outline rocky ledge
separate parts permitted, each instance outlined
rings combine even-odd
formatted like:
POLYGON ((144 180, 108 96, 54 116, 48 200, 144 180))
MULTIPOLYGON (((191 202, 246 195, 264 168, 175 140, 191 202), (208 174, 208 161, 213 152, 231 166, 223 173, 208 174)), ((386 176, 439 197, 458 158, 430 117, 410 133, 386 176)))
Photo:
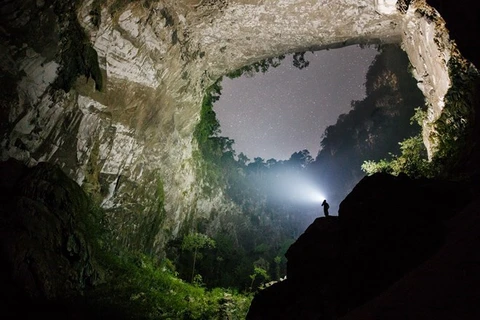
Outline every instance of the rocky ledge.
POLYGON ((252 303, 247 319, 350 319, 478 319, 480 315, 480 253, 473 248, 479 248, 480 216, 478 206, 478 181, 458 182, 449 181, 413 180, 405 176, 393 176, 385 174, 377 174, 364 178, 341 203, 338 216, 317 218, 287 251, 287 279, 257 293, 252 303))

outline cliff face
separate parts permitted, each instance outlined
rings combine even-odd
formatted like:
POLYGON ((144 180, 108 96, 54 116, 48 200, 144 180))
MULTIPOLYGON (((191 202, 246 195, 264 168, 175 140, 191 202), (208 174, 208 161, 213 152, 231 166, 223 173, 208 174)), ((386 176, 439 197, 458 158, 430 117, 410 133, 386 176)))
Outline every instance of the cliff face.
POLYGON ((119 238, 127 247, 160 253, 164 242, 199 217, 209 218, 212 211, 237 212, 236 206, 224 199, 222 189, 207 195, 202 191, 205 183, 192 134, 198 121, 201 102, 205 89, 225 73, 261 59, 289 52, 330 48, 359 43, 389 42, 402 43, 414 67, 414 74, 429 104, 429 119, 424 125, 425 142, 432 153, 437 142, 430 132, 435 129, 430 125, 441 113, 444 105, 443 98, 450 84, 448 61, 456 47, 449 37, 442 18, 423 1, 299 1, 283 0, 270 3, 255 0, 193 1, 146 1, 130 2, 103 0, 88 0, 67 4, 60 1, 11 1, 2 1, 1 44, 1 160, 15 158, 29 165, 44 161, 58 164, 108 211, 109 221, 119 238))

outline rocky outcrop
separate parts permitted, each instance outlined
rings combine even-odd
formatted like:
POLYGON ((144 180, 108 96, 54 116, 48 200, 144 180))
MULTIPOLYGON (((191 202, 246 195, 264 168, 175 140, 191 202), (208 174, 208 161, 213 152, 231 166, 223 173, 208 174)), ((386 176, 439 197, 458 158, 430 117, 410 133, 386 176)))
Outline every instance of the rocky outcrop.
MULTIPOLYGON (((418 268, 442 268, 441 264, 435 264, 435 255, 441 255, 449 265, 468 264, 469 259, 476 259, 477 253, 461 248, 462 242, 455 244, 460 234, 469 223, 478 220, 476 212, 461 212, 466 208, 470 210, 478 190, 477 182, 463 183, 443 181, 412 180, 405 176, 396 177, 384 174, 376 174, 361 180, 341 204, 338 217, 317 218, 287 251, 287 280, 259 292, 252 303, 247 319, 338 319, 345 315, 349 319, 373 319, 377 317, 369 313, 369 307, 360 307, 361 312, 349 314, 351 310, 363 305, 386 290, 396 282, 412 277, 408 282, 412 287, 402 287, 405 298, 401 308, 401 314, 407 314, 414 318, 421 318, 420 313, 435 306, 412 303, 407 297, 411 294, 441 296, 444 301, 436 301, 435 305, 449 305, 449 315, 456 311, 462 314, 479 315, 480 311, 476 306, 464 311, 462 300, 471 302, 478 298, 478 290, 467 284, 469 280, 478 281, 474 272, 470 270, 459 279, 453 280, 455 292, 448 292, 448 286, 434 287, 434 281, 443 282, 442 276, 453 279, 459 271, 437 272, 434 279, 426 277, 431 287, 411 283, 416 280, 420 281, 418 268), (459 245, 458 250, 462 253, 449 260, 444 251, 452 252, 454 245, 459 245), (455 295, 455 301, 447 301, 450 295, 455 295), (461 219, 465 219, 465 224, 460 223, 461 219), (444 292, 434 292, 441 288, 444 292)), ((380 299, 374 310, 379 317, 396 318, 395 311, 381 311, 391 307, 397 310, 390 299, 384 306, 385 299, 380 299)), ((476 221, 461 238, 473 240, 469 245, 474 245, 473 235, 478 233, 478 225, 476 221)), ((431 309, 438 319, 449 319, 448 314, 442 315, 431 309)), ((469 316, 464 319, 475 319, 469 316)))
POLYGON ((1 160, 15 158, 31 166, 43 161, 57 164, 108 210, 109 220, 121 243, 128 247, 151 252, 161 252, 164 243, 183 229, 191 228, 191 222, 201 217, 214 221, 211 211, 235 213, 240 209, 224 198, 221 186, 209 186, 202 171, 196 141, 191 138, 198 119, 204 90, 228 72, 264 58, 297 51, 326 49, 360 43, 403 42, 429 103, 431 117, 424 127, 427 147, 433 151, 436 138, 429 134, 432 129, 431 124, 442 110, 442 98, 450 83, 446 66, 454 45, 436 12, 422 1, 355 1, 351 0, 303 1, 281 0, 274 3, 254 0, 194 1, 127 1, 87 0, 72 4, 59 1, 9 1, 1 4, 1 89, 1 160), (217 190, 209 195, 203 191, 205 186, 217 190))
POLYGON ((2 317, 21 314, 28 311, 33 313, 40 310, 23 310, 30 307, 35 303, 70 301, 81 296, 88 287, 102 282, 104 277, 102 270, 94 259, 93 237, 96 228, 91 203, 83 190, 62 171, 58 166, 47 163, 41 163, 34 167, 29 168, 19 161, 11 159, 0 164, 0 173, 3 177, 0 181, 0 198, 2 205, 0 209, 0 258, 2 262, 0 276, 1 288, 0 292, 2 311, 2 317))

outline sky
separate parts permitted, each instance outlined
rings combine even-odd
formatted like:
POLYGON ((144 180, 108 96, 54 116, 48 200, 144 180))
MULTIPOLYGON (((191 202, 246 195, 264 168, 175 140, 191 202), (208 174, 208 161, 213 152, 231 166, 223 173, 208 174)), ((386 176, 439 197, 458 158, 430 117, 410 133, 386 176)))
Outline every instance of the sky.
POLYGON ((351 100, 362 100, 365 96, 365 76, 368 68, 378 52, 373 48, 363 48, 355 45, 337 49, 326 50, 306 53, 305 57, 310 63, 308 67, 300 70, 292 65, 292 55, 287 55, 278 68, 272 68, 264 74, 258 72, 252 77, 243 76, 235 79, 224 77, 221 83, 222 88, 220 100, 214 104, 214 110, 220 123, 221 135, 235 140, 233 147, 238 155, 241 151, 252 160, 256 157, 261 157, 266 160, 273 158, 277 160, 287 160, 295 152, 305 149, 315 158, 319 150, 322 135, 327 127, 335 124, 339 115, 350 111, 351 100))

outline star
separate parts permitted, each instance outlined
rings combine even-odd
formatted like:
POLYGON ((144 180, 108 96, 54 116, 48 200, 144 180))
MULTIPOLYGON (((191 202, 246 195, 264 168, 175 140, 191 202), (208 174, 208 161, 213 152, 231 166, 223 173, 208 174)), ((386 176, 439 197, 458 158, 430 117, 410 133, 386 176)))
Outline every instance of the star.
POLYGON ((322 135, 327 127, 335 124, 339 115, 350 112, 351 100, 362 100, 365 96, 365 78, 368 68, 378 53, 376 49, 367 47, 363 49, 358 46, 349 46, 344 48, 305 53, 305 58, 310 62, 309 66, 301 70, 292 66, 292 55, 287 55, 278 68, 272 68, 264 74, 258 73, 251 77, 244 76, 234 79, 224 77, 221 83, 222 95, 214 106, 222 131, 221 135, 235 140, 234 148, 238 155, 241 151, 250 158, 261 157, 265 159, 288 160, 293 153, 307 148, 314 158, 318 152, 322 135))

